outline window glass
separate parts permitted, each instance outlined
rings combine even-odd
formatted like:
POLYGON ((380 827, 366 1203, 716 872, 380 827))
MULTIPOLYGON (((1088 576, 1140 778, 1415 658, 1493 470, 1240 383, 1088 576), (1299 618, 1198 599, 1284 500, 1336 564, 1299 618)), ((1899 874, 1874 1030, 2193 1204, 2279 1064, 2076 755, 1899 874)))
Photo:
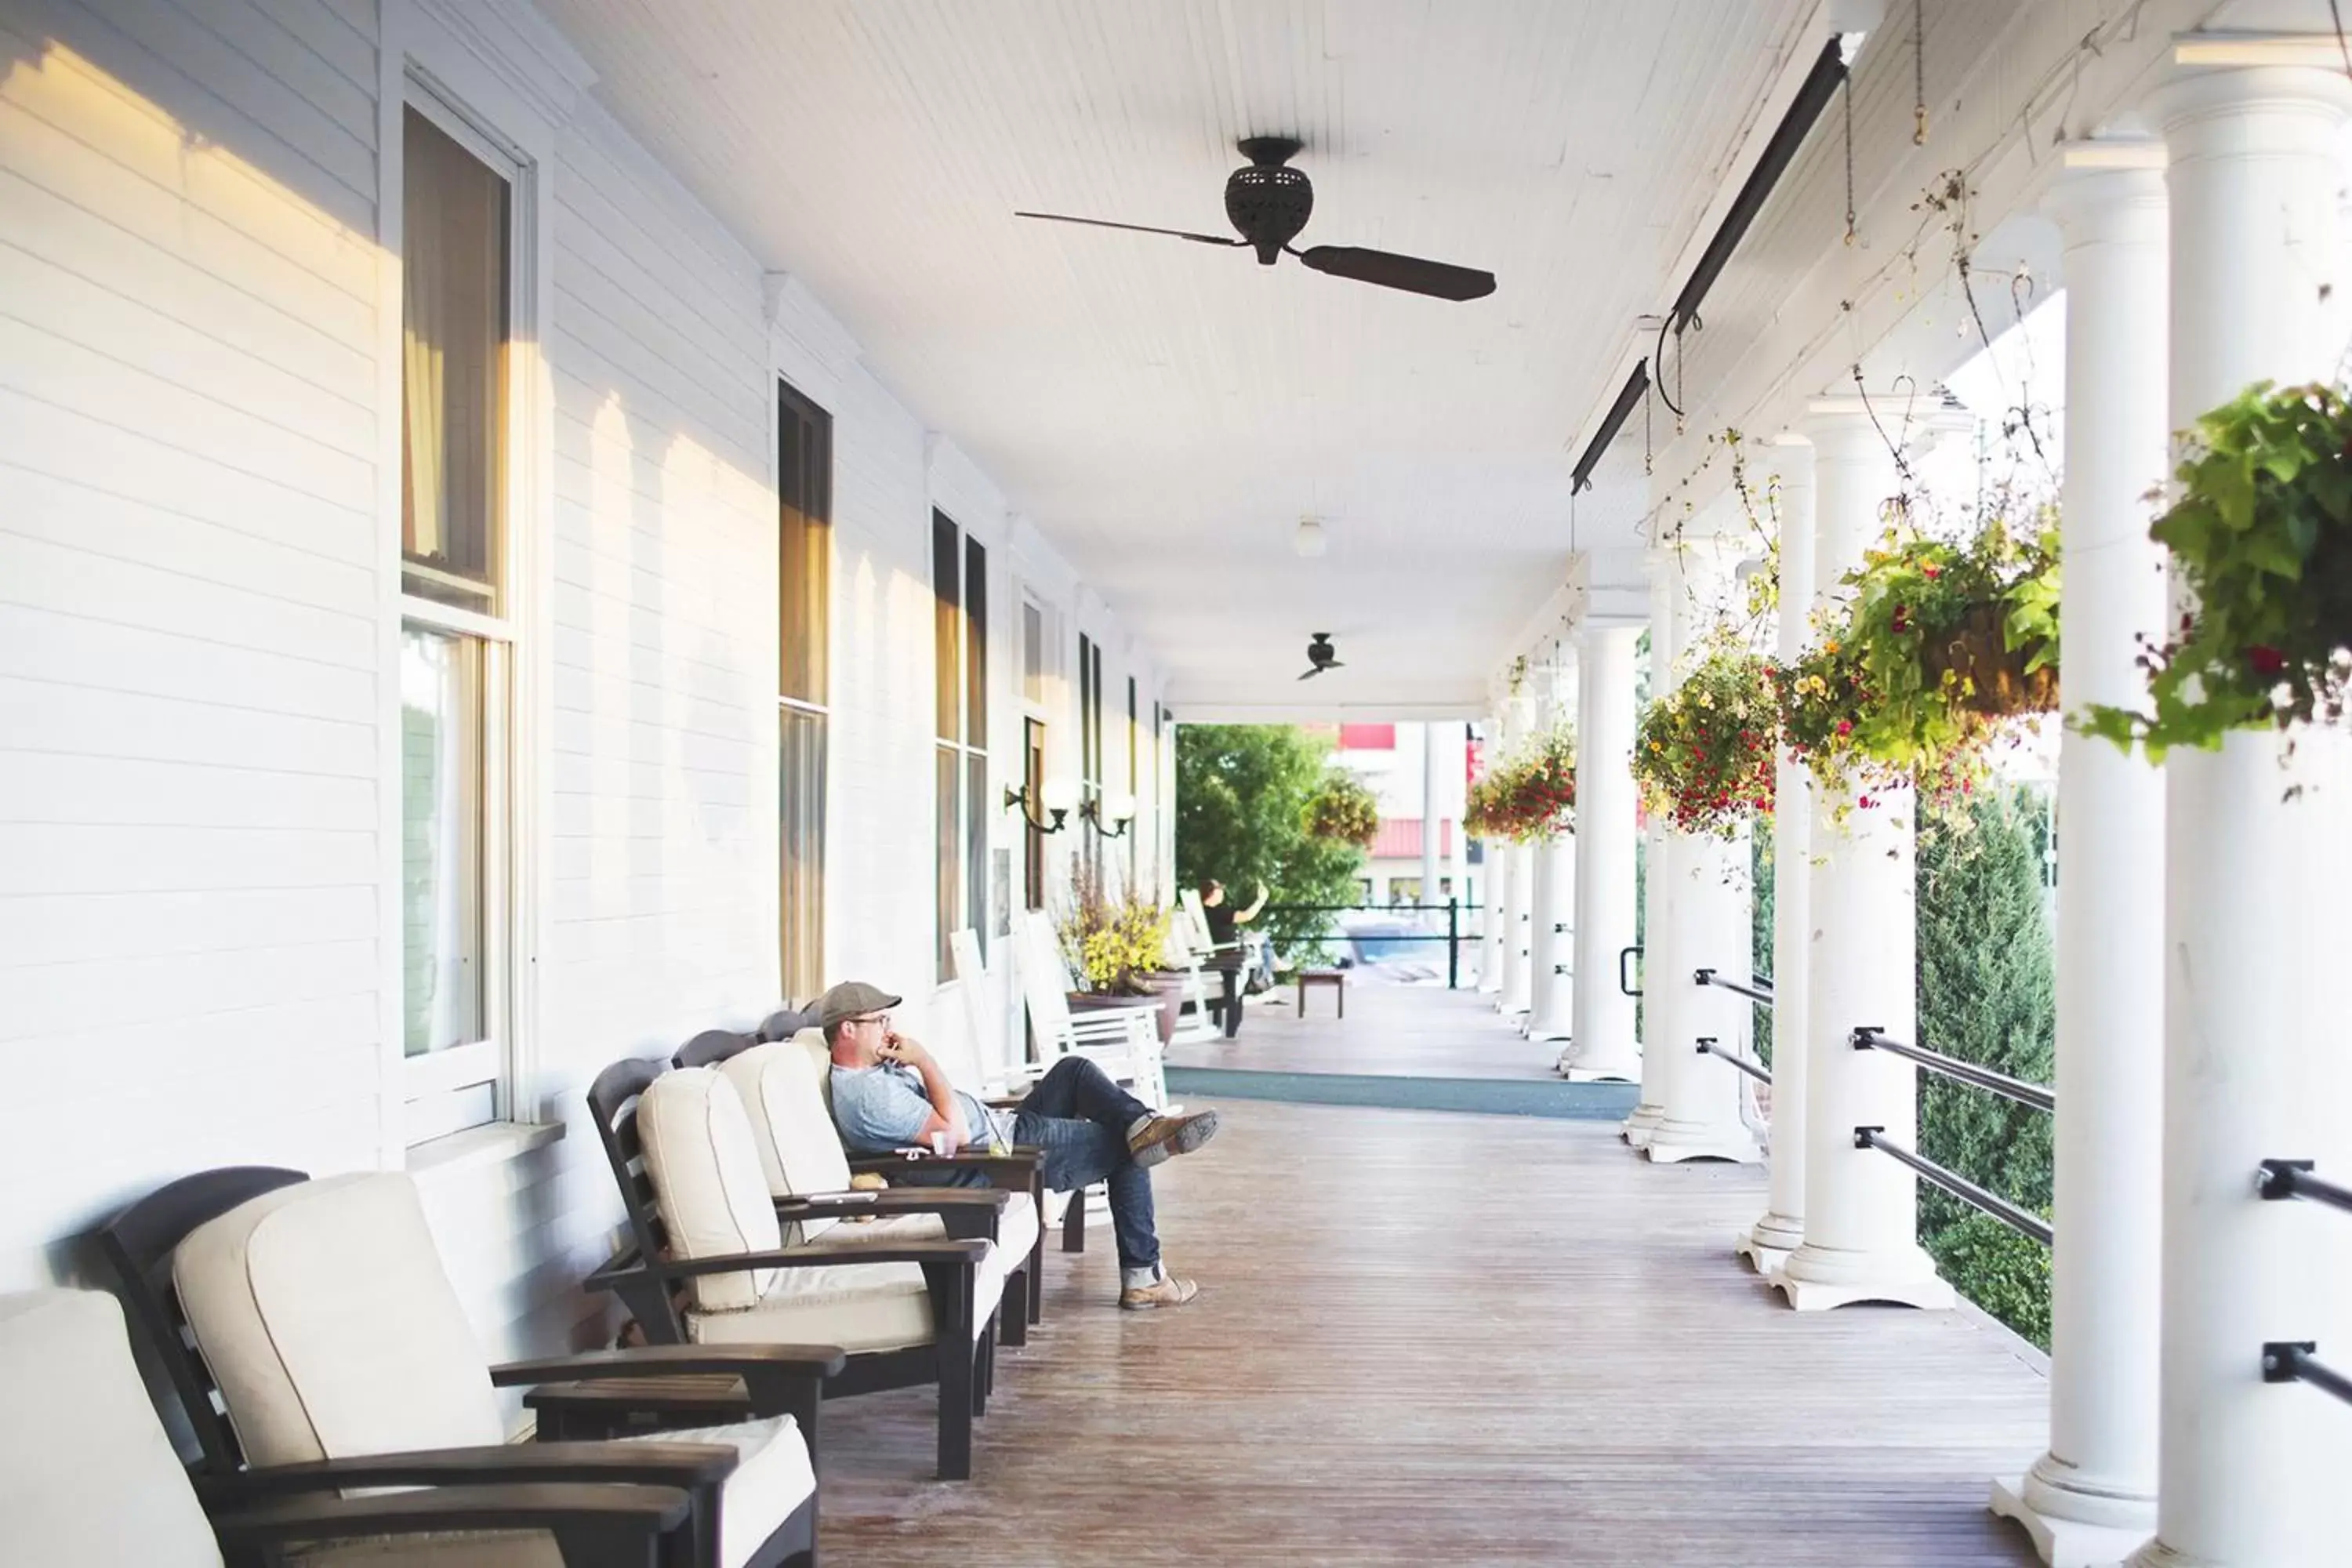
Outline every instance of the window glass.
POLYGON ((401 647, 404 977, 404 1053, 414 1058, 484 1039, 488 1032, 485 1002, 485 650, 479 640, 413 626, 404 628, 401 647))
POLYGON ((506 390, 511 191, 509 182, 412 105, 404 112, 403 590, 417 596, 493 616, 499 613, 505 475, 506 390))

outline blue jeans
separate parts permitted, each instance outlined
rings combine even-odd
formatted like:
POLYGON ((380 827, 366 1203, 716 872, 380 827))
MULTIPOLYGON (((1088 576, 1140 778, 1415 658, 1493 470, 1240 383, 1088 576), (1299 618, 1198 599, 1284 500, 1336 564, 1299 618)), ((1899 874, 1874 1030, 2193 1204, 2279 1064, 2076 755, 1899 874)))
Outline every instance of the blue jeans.
POLYGON ((1108 1184, 1117 1248, 1122 1268, 1143 1268, 1157 1265, 1160 1255, 1150 1173, 1134 1163, 1128 1146, 1127 1131, 1137 1120, 1151 1114, 1148 1106, 1120 1089, 1092 1059, 1070 1055, 1056 1062, 1024 1100, 1015 1114, 1014 1141, 1044 1150, 1043 1176, 1048 1188, 1073 1193, 1072 1202, 1083 1202, 1082 1189, 1098 1181, 1108 1184))

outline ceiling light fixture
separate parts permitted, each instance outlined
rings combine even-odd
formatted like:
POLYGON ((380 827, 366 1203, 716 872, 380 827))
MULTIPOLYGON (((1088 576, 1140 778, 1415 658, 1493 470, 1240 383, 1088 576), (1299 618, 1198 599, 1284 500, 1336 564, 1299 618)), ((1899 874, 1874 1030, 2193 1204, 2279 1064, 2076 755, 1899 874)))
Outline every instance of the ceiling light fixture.
POLYGON ((1303 517, 1297 526, 1295 537, 1295 551, 1300 557, 1311 559, 1320 557, 1327 552, 1328 541, 1323 525, 1313 517, 1303 517))

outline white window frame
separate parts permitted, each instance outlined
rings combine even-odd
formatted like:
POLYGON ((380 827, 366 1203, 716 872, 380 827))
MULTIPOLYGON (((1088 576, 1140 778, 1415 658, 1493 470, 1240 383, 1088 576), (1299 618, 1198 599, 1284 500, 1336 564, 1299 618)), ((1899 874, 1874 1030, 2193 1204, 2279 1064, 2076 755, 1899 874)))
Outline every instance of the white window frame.
MULTIPOLYGON (((957 709, 957 738, 938 735, 934 712, 932 749, 936 794, 936 759, 942 751, 954 754, 956 882, 961 904, 971 903, 972 803, 968 795, 971 763, 979 760, 986 774, 982 801, 997 778, 986 728, 976 739, 971 735, 970 654, 973 644, 971 631, 970 550, 977 542, 992 574, 994 554, 987 541, 973 533, 941 503, 935 500, 930 509, 934 532, 942 519, 953 531, 957 588, 955 647, 951 653, 957 709)), ((963 907, 961 923, 977 933, 985 954, 996 946, 988 910, 963 907)), ((991 599, 990 626, 982 628, 982 658, 993 667, 995 651, 985 644, 994 623, 993 595, 983 576, 982 595, 991 599)), ((944 957, 934 986, 942 991, 957 982, 944 957)), ((947 921, 937 902, 937 865, 933 867, 934 936, 947 921)), ((985 696, 988 727, 993 727, 998 696, 992 689, 985 696)), ((934 636, 934 699, 941 654, 934 636)), ((993 668, 982 672, 984 687, 994 680, 993 668)), ((939 803, 934 799, 934 839, 939 803)), ((935 562, 932 588, 937 589, 935 562)))
POLYGON ((416 1166, 451 1134, 482 1126, 486 1087, 491 1124, 536 1120, 538 957, 545 943, 545 864, 540 853, 550 639, 541 634, 553 476, 552 403, 544 353, 551 286, 552 208, 546 184, 555 159, 555 131, 593 75, 564 41, 526 7, 487 0, 532 48, 509 52, 441 0, 384 0, 378 76, 379 448, 382 703, 383 850, 380 1164, 416 1166), (504 522, 499 555, 500 614, 494 617, 402 593, 404 113, 412 106, 509 181, 510 195, 504 522), (413 1059, 404 1057, 404 943, 402 841, 400 642, 407 625, 476 637, 484 645, 484 1040, 413 1059))

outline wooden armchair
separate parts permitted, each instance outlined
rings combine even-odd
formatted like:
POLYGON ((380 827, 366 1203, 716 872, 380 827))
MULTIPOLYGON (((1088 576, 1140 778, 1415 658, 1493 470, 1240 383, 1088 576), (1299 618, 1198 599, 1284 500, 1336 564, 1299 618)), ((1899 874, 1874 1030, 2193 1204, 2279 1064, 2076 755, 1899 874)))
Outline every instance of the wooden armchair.
MULTIPOLYGON (((984 1414, 992 1383, 997 1312, 1011 1265, 992 1244, 980 1237, 785 1247, 782 1224, 855 1206, 898 1214, 998 1205, 1002 1194, 912 1194, 781 1211, 762 1170, 749 1115, 734 1086, 715 1068, 669 1069, 656 1061, 629 1060, 610 1066, 593 1082, 587 1098, 628 1216, 632 1244, 588 1279, 589 1286, 616 1293, 656 1344, 745 1345, 831 1335, 846 1358, 824 1382, 825 1397, 931 1384, 939 1388, 938 1465, 941 1479, 970 1478, 972 1419, 984 1414)), ((599 1419, 595 1399, 567 1391, 534 1397, 533 1407, 592 1427, 599 1419)), ((673 1391, 672 1417, 733 1414, 730 1394, 709 1389, 673 1391)))
POLYGON ((435 1540, 454 1531, 532 1531, 514 1538, 544 1561, 543 1542, 567 1568, 665 1568, 690 1561, 692 1500, 677 1487, 557 1484, 429 1486, 389 1495, 342 1496, 340 1479, 322 1479, 268 1500, 205 1500, 181 1462, 142 1382, 117 1300, 95 1290, 44 1289, 0 1297, 0 1379, 11 1394, 0 1418, 0 1560, 50 1568, 105 1568, 133 1563, 161 1568, 208 1568, 264 1563, 299 1543, 306 1563, 331 1563, 351 1546, 381 1568, 429 1568, 441 1554, 435 1540))
MULTIPOLYGON (((687 1540, 668 1560, 709 1568, 814 1568, 817 1528, 814 1446, 820 1385, 843 1362, 833 1346, 670 1347, 487 1364, 444 1272, 413 1185, 403 1173, 367 1173, 312 1182, 295 1171, 240 1167, 183 1178, 132 1206, 99 1234, 134 1318, 173 1385, 199 1443, 199 1491, 216 1507, 299 1510, 328 1489, 408 1487, 564 1489, 587 1483, 673 1489, 688 1499, 687 1540), (623 1386, 695 1373, 725 1375, 741 1388, 746 1421, 607 1442, 572 1442, 543 1426, 536 1443, 509 1444, 494 1389, 596 1377, 623 1386)), ((501 1567, 553 1568, 576 1531, 484 1508, 467 1528, 539 1527, 491 1543, 501 1567)))

